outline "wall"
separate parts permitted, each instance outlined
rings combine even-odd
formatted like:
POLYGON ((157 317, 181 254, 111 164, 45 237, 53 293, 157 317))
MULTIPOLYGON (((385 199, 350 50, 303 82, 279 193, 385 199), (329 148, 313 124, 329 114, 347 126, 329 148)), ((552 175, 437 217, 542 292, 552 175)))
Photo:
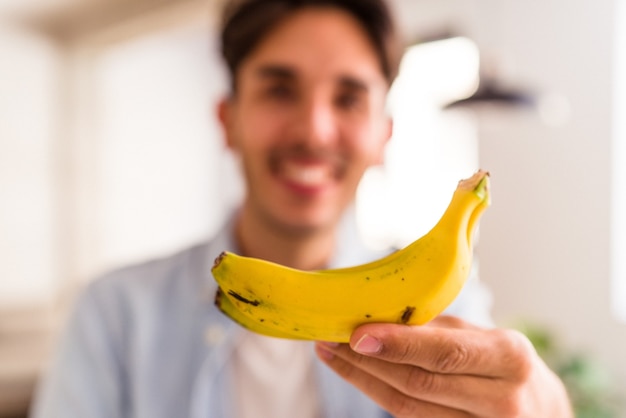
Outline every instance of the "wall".
POLYGON ((53 193, 57 163, 52 150, 55 144, 57 96, 57 86, 61 56, 54 43, 41 35, 23 30, 18 27, 4 26, 0 28, 0 121, 0 187, 2 191, 2 202, 0 206, 1 253, 0 277, 11 277, 20 279, 0 281, 0 308, 15 304, 27 304, 47 303, 55 286, 55 251, 54 244, 58 231, 52 226, 57 214, 53 193))
POLYGON ((139 18, 108 31, 81 38, 71 46, 74 73, 89 78, 73 77, 72 108, 84 114, 71 119, 74 127, 72 148, 80 152, 82 163, 76 160, 74 206, 79 220, 73 239, 76 248, 74 281, 90 280, 106 271, 127 264, 172 253, 213 233, 224 218, 228 204, 230 188, 237 188, 236 182, 226 181, 230 167, 215 116, 215 103, 225 89, 226 81, 216 54, 208 17, 197 12, 207 8, 199 3, 193 6, 176 7, 181 16, 173 20, 171 8, 139 18))
POLYGON ((59 226, 59 178, 60 162, 54 150, 57 145, 60 71, 63 61, 63 54, 57 44, 41 34, 15 26, 3 25, 0 29, 0 344, 0 417, 4 412, 22 410, 27 403, 34 377, 38 372, 49 347, 50 333, 54 319, 52 315, 62 280, 59 275, 58 245, 62 232, 59 226))
POLYGON ((611 309, 611 156, 612 132, 613 30, 613 2, 557 1, 540 2, 501 2, 499 7, 493 2, 485 2, 483 29, 487 22, 499 22, 494 33, 478 33, 478 40, 488 37, 496 47, 511 47, 520 69, 520 78, 527 80, 539 89, 554 90, 566 95, 571 107, 571 117, 566 125, 552 128, 533 118, 522 123, 499 124, 485 121, 480 152, 483 163, 494 170, 494 183, 503 193, 483 230, 483 251, 491 255, 482 263, 485 276, 499 296, 495 311, 502 320, 525 316, 541 319, 559 331, 570 344, 596 353, 622 379, 626 378, 626 325, 617 321, 611 309))
MULTIPOLYGON (((430 17, 463 32, 477 41, 486 58, 499 59, 504 76, 539 93, 555 93, 563 95, 569 103, 570 115, 564 124, 552 126, 530 112, 481 110, 475 115, 479 132, 481 165, 492 172, 494 203, 481 224, 480 252, 482 277, 491 287, 495 295, 494 315, 500 324, 510 324, 523 319, 532 319, 555 329, 569 346, 593 353, 621 379, 626 377, 626 324, 618 322, 610 309, 611 283, 611 155, 613 136, 613 41, 615 1, 555 0, 522 2, 511 0, 483 0, 479 2, 438 2, 430 17)), ((405 14, 419 16, 421 21, 429 22, 429 8, 423 2, 405 2, 401 5, 414 10, 405 14)))

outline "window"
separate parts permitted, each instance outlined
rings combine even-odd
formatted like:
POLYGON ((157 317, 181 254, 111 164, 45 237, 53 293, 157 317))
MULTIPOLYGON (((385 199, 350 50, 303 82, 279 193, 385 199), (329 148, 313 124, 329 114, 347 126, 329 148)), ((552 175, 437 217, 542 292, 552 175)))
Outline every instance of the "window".
POLYGON ((615 24, 616 32, 614 47, 615 56, 614 81, 613 141, 612 158, 612 218, 611 222, 612 238, 611 246, 612 250, 611 258, 613 283, 612 302, 614 314, 621 320, 626 321, 626 163, 626 38, 626 1, 616 2, 617 11, 615 24))
MULTIPOLYGON (((94 63, 94 102, 97 107, 97 122, 100 127, 94 181, 97 192, 93 197, 93 213, 97 220, 92 232, 102 269, 172 252, 190 243, 197 242, 215 230, 225 215, 225 153, 220 131, 213 117, 214 104, 227 83, 210 41, 209 27, 192 25, 161 30, 112 44, 99 50, 94 63)), ((229 187, 236 186, 231 182, 227 182, 229 187)))
POLYGON ((389 108, 394 120, 394 134, 388 145, 385 166, 370 169, 363 180, 357 198, 357 222, 368 244, 376 248, 391 246, 402 247, 424 234, 436 223, 447 206, 458 181, 472 174, 478 167, 478 142, 475 124, 467 115, 460 112, 446 112, 441 109, 445 104, 470 95, 478 86, 479 51, 475 43, 463 36, 416 45, 407 50, 401 63, 400 73, 391 90, 389 100, 389 108))
POLYGON ((215 23, 210 10, 204 3, 167 6, 77 37, 68 52, 70 80, 67 153, 72 155, 69 179, 72 183, 68 203, 72 210, 70 238, 71 258, 67 263, 71 273, 70 288, 116 267, 171 253, 201 240, 216 231, 240 192, 235 162, 223 147, 222 134, 214 117, 215 105, 227 84, 212 32, 215 23))
POLYGON ((8 25, 0 28, 0 243, 0 310, 50 303, 52 294, 57 290, 56 271, 58 267, 56 241, 60 238, 55 224, 59 200, 55 195, 56 162, 51 152, 55 144, 57 84, 61 59, 56 45, 45 37, 24 29, 8 25))

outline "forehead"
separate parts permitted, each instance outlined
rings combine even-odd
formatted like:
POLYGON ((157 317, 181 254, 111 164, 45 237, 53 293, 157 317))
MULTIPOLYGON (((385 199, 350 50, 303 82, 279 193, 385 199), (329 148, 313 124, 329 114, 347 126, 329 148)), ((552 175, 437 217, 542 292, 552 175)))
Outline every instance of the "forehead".
POLYGON ((357 20, 347 12, 333 7, 306 7, 291 14, 272 29, 242 63, 240 70, 241 75, 254 75, 259 67, 278 66, 289 68, 297 77, 310 81, 331 81, 349 78, 356 79, 368 84, 386 83, 379 58, 373 45, 365 30, 357 20))

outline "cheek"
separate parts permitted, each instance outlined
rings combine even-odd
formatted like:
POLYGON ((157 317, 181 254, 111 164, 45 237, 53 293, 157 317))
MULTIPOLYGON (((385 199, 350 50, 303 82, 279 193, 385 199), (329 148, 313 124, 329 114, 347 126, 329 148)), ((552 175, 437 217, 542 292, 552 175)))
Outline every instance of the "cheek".
POLYGON ((271 118, 264 118, 257 115, 250 115, 239 119, 234 130, 233 140, 236 151, 243 155, 254 155, 262 154, 271 146, 275 136, 276 127, 270 122, 271 118))
POLYGON ((381 164, 383 160, 385 145, 387 141, 385 137, 371 128, 364 130, 354 137, 355 139, 352 144, 352 152, 355 162, 362 168, 366 168, 373 165, 381 164), (373 134, 374 131, 377 134, 373 134))

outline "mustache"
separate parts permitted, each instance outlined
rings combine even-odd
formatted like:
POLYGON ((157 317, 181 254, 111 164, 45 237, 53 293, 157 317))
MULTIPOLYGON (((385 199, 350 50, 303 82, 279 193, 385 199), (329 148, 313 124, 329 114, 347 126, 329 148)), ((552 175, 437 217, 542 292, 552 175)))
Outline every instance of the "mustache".
POLYGON ((295 144, 288 146, 273 149, 269 155, 269 160, 272 165, 278 164, 280 161, 285 159, 300 160, 305 162, 324 163, 330 164, 342 168, 348 164, 348 158, 340 152, 323 147, 313 147, 303 144, 295 144))

